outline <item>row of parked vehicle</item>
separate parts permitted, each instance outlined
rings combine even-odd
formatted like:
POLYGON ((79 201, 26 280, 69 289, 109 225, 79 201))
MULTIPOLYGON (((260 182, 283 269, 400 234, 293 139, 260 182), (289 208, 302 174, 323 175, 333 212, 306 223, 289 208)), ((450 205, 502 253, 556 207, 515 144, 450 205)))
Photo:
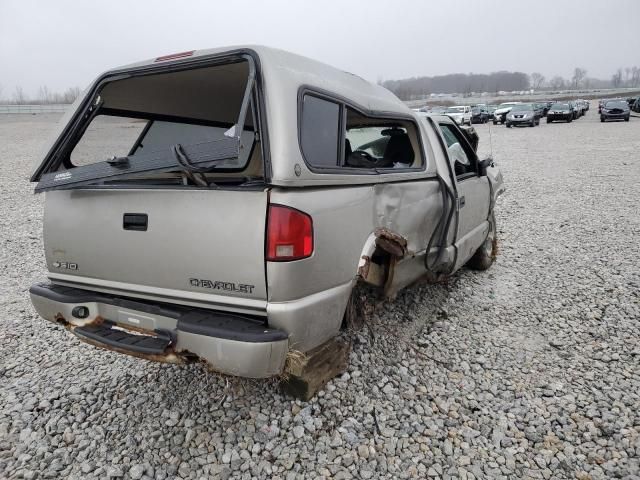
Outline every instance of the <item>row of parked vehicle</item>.
POLYGON ((563 102, 556 102, 550 101, 529 103, 515 102, 508 102, 498 105, 493 114, 492 120, 494 125, 500 124, 504 124, 509 128, 515 125, 523 125, 534 126, 539 125, 541 119, 546 117, 548 123, 558 120, 562 120, 570 122, 584 116, 589 109, 589 102, 580 99, 578 100, 563 102))
POLYGON ((533 127, 539 125, 541 118, 547 117, 547 124, 560 119, 569 122, 577 119, 586 114, 589 109, 589 102, 581 99, 564 102, 555 102, 551 101, 527 103, 519 102, 507 102, 497 105, 480 104, 468 106, 463 105, 447 107, 429 107, 427 113, 448 115, 460 125, 469 125, 477 123, 483 124, 492 121, 494 125, 503 124, 509 127, 516 125, 527 125, 533 127))

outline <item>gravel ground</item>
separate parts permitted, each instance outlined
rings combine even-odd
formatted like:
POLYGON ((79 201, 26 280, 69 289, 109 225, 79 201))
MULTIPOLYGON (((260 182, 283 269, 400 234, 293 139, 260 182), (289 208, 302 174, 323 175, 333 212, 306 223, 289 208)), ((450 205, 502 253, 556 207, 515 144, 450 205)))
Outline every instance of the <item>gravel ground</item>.
POLYGON ((272 382, 226 381, 194 367, 181 368, 145 362, 84 345, 60 328, 38 319, 27 297, 28 285, 45 277, 41 235, 42 196, 34 196, 26 178, 57 116, 0 116, 0 220, 0 245, 0 478, 338 478, 575 478, 579 479, 640 478, 640 277, 638 271, 640 220, 637 203, 640 196, 639 121, 600 124, 593 109, 577 122, 516 129, 478 125, 484 153, 491 147, 509 188, 497 209, 501 250, 496 263, 488 272, 461 271, 445 285, 416 285, 378 308, 370 325, 356 336, 348 371, 307 404, 289 399, 272 382))

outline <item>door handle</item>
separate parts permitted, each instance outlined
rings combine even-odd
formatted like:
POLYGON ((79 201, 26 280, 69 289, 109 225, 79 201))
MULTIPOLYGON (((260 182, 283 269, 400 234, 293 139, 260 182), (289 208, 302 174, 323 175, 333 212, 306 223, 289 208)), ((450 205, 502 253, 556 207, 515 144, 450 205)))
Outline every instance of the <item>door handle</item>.
POLYGON ((148 215, 141 213, 125 213, 123 217, 123 230, 142 231, 147 231, 148 223, 148 215))
POLYGON ((465 206, 466 201, 465 196, 462 196, 458 198, 458 201, 459 209, 465 206))

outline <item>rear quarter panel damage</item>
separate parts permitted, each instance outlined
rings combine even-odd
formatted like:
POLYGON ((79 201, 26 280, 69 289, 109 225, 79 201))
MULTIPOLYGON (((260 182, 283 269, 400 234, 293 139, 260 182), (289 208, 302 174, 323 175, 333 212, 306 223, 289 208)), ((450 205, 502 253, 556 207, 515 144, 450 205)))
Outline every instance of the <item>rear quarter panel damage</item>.
POLYGON ((393 278, 386 280, 385 289, 394 290, 415 280, 425 270, 414 267, 422 261, 425 248, 440 218, 442 201, 439 183, 434 179, 421 179, 411 182, 391 183, 360 186, 307 189, 274 189, 271 193, 271 202, 290 206, 309 214, 313 219, 315 251, 310 258, 292 262, 267 262, 268 314, 270 326, 291 332, 291 344, 303 351, 316 346, 336 334, 340 326, 352 287, 367 265, 376 248, 386 251, 394 258, 395 269, 404 272, 397 284, 393 278))

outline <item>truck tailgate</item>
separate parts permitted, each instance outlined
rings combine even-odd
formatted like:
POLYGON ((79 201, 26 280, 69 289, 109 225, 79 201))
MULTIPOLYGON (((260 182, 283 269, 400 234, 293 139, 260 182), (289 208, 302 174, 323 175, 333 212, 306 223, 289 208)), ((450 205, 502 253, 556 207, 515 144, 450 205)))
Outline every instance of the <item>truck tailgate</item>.
POLYGON ((166 301, 179 300, 209 302, 218 308, 226 303, 231 305, 243 303, 255 307, 266 300, 264 245, 265 226, 268 196, 266 191, 191 189, 86 189, 54 191, 46 194, 44 222, 44 236, 47 266, 52 280, 93 287, 130 292, 132 296, 166 297, 166 301))

